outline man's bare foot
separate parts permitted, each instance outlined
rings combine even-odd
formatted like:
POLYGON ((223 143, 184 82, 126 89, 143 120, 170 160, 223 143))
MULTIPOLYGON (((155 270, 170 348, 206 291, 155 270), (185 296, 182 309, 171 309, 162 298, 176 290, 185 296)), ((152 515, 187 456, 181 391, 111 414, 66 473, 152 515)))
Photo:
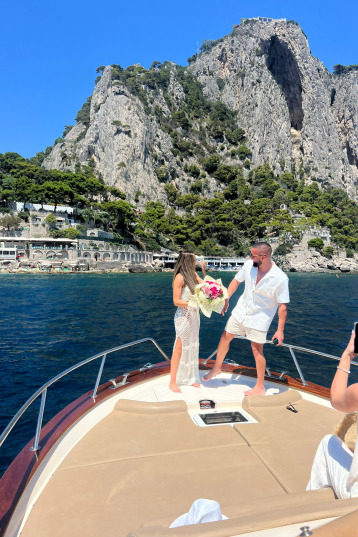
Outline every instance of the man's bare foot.
POLYGON ((213 379, 213 378, 221 373, 221 369, 217 370, 216 371, 214 367, 211 371, 201 378, 205 382, 213 379))
POLYGON ((265 393, 265 389, 263 388, 259 388, 255 386, 255 387, 251 389, 244 392, 244 395, 247 396, 257 396, 264 395, 265 393))
POLYGON ((169 389, 174 392, 178 393, 182 393, 180 388, 174 383, 170 383, 169 385, 169 389))
POLYGON ((199 388, 202 386, 198 383, 196 382, 191 385, 194 387, 199 388))

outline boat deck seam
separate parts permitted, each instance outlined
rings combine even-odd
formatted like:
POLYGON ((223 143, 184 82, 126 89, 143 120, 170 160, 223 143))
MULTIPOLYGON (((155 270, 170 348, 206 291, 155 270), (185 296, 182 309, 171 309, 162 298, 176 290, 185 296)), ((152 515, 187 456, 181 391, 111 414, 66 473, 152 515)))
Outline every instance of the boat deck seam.
MULTIPOLYGON (((117 463, 135 460, 140 460, 170 455, 175 456, 182 453, 192 453, 200 451, 219 450, 223 448, 242 447, 251 449, 252 448, 243 437, 239 436, 247 443, 245 445, 239 444, 235 444, 229 443, 216 446, 211 446, 188 449, 184 450, 172 451, 165 451, 158 453, 154 453, 136 456, 128 457, 124 457, 119 459, 105 460, 103 461, 80 465, 75 465, 64 468, 59 467, 56 471, 65 471, 80 468, 94 467, 104 465, 108 465, 113 463, 117 463)), ((267 465, 264 463, 265 467, 267 465)))

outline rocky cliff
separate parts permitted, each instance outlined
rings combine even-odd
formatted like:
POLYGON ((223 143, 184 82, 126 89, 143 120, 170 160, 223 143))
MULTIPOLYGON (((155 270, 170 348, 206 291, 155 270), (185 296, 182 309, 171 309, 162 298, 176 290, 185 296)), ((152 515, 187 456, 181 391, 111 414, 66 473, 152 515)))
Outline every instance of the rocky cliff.
MULTIPOLYGON (((246 174, 249 167, 268 162, 277 173, 289 171, 309 182, 315 180, 322 185, 330 185, 345 189, 352 199, 356 199, 358 176, 358 71, 334 77, 318 59, 311 55, 307 38, 296 22, 245 20, 230 34, 193 58, 189 67, 184 69, 169 63, 161 64, 155 62, 149 71, 133 65, 122 74, 119 66, 107 66, 97 83, 91 99, 86 104, 89 114, 79 114, 77 123, 61 142, 57 143, 43 163, 43 167, 74 171, 89 163, 108 185, 116 186, 126 193, 130 202, 134 199, 141 205, 149 199, 167 202, 168 190, 165 185, 173 185, 182 194, 188 192, 202 170, 203 159, 214 152, 220 155, 222 164, 243 166, 246 174), (222 110, 218 120, 224 123, 221 131, 208 103, 222 103, 235 114, 227 121, 222 110), (195 82, 197 86, 196 95, 202 105, 201 112, 190 106, 195 82), (236 148, 239 144, 248 149, 249 163, 236 148), (245 130, 245 140, 240 140, 235 127, 245 130), (234 130, 237 137, 229 136, 234 130)), ((208 195, 223 187, 220 180, 209 175, 204 184, 208 195)))

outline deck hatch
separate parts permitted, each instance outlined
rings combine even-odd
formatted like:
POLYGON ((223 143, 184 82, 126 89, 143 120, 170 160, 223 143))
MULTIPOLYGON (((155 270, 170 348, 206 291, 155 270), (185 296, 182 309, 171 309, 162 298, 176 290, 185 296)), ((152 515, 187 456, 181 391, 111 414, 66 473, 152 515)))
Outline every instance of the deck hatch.
POLYGON ((210 413, 200 414, 200 417, 205 424, 208 425, 224 424, 229 423, 248 422, 248 419, 244 415, 237 411, 232 411, 230 412, 224 412, 210 413))

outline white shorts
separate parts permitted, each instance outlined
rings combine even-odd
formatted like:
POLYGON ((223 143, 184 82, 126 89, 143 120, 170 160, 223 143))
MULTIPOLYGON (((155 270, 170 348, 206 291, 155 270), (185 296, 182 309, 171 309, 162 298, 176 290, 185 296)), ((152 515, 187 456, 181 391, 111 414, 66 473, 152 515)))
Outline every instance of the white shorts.
POLYGON ((231 334, 245 336, 251 341, 257 343, 262 343, 262 344, 266 343, 267 331, 263 331, 248 327, 246 327, 241 323, 239 322, 231 315, 225 327, 225 331, 231 334))

